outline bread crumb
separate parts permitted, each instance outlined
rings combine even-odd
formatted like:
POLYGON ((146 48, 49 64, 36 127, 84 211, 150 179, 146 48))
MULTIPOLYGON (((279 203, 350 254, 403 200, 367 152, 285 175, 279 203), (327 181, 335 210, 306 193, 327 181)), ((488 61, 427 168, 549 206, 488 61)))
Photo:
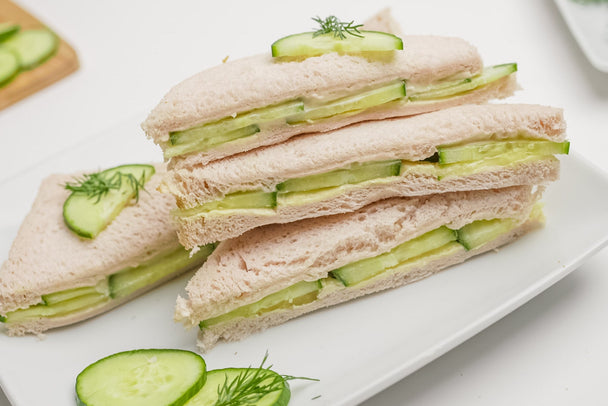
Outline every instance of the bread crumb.
POLYGON ((227 55, 223 60, 222 58, 222 63, 226 63, 228 61, 229 57, 229 55, 227 55))

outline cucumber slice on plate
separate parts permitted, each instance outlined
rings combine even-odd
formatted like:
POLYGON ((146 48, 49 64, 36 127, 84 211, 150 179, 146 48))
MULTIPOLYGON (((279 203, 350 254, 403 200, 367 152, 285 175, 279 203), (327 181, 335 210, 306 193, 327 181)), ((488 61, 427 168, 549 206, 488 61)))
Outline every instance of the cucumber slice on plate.
POLYGON ((106 357, 86 367, 78 376, 76 382, 76 391, 78 406, 181 406, 204 386, 206 378, 206 364, 202 357, 189 351, 170 349, 145 349, 122 352, 106 357))
POLYGON ((11 81, 18 73, 20 69, 19 61, 17 57, 14 53, 7 49, 0 46, 0 86, 1 86, 11 81))
POLYGON ((225 405, 278 406, 286 406, 290 400, 291 394, 289 387, 284 378, 272 370, 261 368, 228 368, 208 371, 206 383, 200 391, 184 405, 189 406, 209 406, 218 404, 225 405))
POLYGON ((20 30, 20 26, 17 24, 10 22, 3 22, 1 23, 0 24, 0 42, 5 40, 15 34, 20 30))
POLYGON ((373 31, 360 31, 360 36, 351 36, 341 39, 330 33, 314 36, 312 32, 307 32, 284 37, 274 42, 271 47, 272 57, 310 57, 332 52, 347 53, 376 52, 385 52, 403 49, 403 42, 401 38, 389 33, 373 31))
POLYGON ((66 225, 77 234, 86 238, 93 238, 98 235, 143 188, 145 183, 155 172, 155 168, 150 165, 136 165, 124 165, 108 169, 98 173, 87 175, 76 184, 67 184, 66 188, 74 192, 66 199, 63 208, 63 215, 66 225))
POLYGON ((14 53, 15 53, 19 61, 21 69, 26 70, 36 67, 54 54, 58 48, 59 42, 57 37, 54 33, 47 29, 37 29, 35 30, 24 30, 19 32, 12 36, 1 44, 14 53))

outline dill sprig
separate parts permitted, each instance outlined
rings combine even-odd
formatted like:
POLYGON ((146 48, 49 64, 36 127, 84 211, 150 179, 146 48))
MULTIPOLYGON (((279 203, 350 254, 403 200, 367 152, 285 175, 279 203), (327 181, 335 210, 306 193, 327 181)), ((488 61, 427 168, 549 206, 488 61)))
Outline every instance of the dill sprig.
POLYGON ((137 179, 133 174, 117 171, 109 175, 103 172, 93 173, 74 178, 74 182, 65 182, 64 188, 74 193, 80 193, 85 195, 90 199, 95 199, 95 204, 99 202, 103 196, 107 195, 112 190, 117 190, 121 188, 124 182, 128 182, 135 195, 136 201, 138 201, 140 189, 145 190, 144 186, 145 180, 145 172, 142 172, 141 178, 137 179))
POLYGON ((230 406, 253 405, 265 396, 282 388, 286 381, 293 380, 305 380, 318 381, 318 379, 302 377, 296 377, 288 375, 278 375, 269 369, 273 366, 263 367, 268 357, 267 351, 259 367, 255 368, 250 367, 246 369, 233 379, 229 381, 227 374, 224 381, 217 391, 218 398, 214 406, 230 406))
POLYGON ((342 22, 335 16, 332 15, 324 19, 322 19, 318 16, 312 19, 322 27, 313 33, 313 38, 323 34, 332 33, 335 38, 346 39, 346 34, 353 36, 362 38, 363 36, 358 29, 364 25, 362 24, 353 25, 355 21, 346 22, 342 22))

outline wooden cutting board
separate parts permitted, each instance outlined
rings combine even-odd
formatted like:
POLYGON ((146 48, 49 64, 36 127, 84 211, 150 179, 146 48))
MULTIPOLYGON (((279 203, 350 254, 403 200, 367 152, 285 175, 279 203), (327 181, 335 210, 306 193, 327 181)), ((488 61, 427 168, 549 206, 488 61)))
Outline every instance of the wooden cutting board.
MULTIPOLYGON (((0 110, 24 98, 61 79, 78 69, 79 65, 78 59, 74 50, 65 41, 60 38, 60 44, 56 54, 39 66, 31 70, 21 72, 8 84, 0 88, 0 110)), ((14 3, 8 0, 0 0, 0 22, 8 21, 17 23, 24 29, 41 28, 46 26, 40 21, 14 3)))

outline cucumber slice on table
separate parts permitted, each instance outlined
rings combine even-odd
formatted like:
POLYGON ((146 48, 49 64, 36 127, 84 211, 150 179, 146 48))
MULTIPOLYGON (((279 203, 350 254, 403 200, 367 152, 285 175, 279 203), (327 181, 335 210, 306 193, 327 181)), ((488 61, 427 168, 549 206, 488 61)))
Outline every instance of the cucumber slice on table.
POLYGON ((24 30, 17 33, 6 40, 1 44, 10 50, 15 53, 19 61, 21 69, 26 70, 34 68, 43 62, 55 53, 59 44, 58 38, 54 33, 47 29, 37 29, 35 30, 24 30))
POLYGON ((0 47, 0 86, 1 86, 11 81, 18 73, 20 69, 19 61, 16 55, 8 49, 0 47))
POLYGON ((218 404, 261 406, 287 406, 291 396, 290 389, 285 379, 275 372, 268 369, 236 368, 228 368, 209 371, 207 375, 207 381, 201 390, 184 405, 189 406, 210 406, 218 404), (220 401, 224 393, 228 394, 233 401, 229 403, 220 401), (262 396, 248 395, 252 393, 260 393, 262 396), (234 388, 245 388, 242 390, 235 390, 234 388), (222 391, 222 388, 233 389, 222 391))
POLYGON ((20 30, 20 26, 17 24, 10 22, 3 22, 1 23, 0 24, 0 42, 5 40, 15 34, 20 30))
POLYGON ((568 141, 560 142, 556 142, 541 140, 514 140, 510 141, 502 141, 480 142, 473 143, 457 146, 450 146, 438 147, 439 164, 449 164, 459 162, 474 161, 497 156, 515 151, 540 156, 544 156, 558 154, 568 154, 570 144, 568 141))
POLYGON ((353 36, 349 36, 343 39, 336 37, 331 33, 313 36, 313 32, 307 32, 284 37, 274 42, 271 47, 272 57, 297 57, 302 56, 306 57, 315 56, 331 52, 348 53, 373 52, 383 52, 403 49, 403 42, 401 38, 389 33, 373 31, 360 31, 361 37, 353 36))
POLYGON ((78 376, 76 382, 76 392, 78 405, 86 406, 181 406, 202 388, 206 380, 206 364, 202 357, 190 351, 167 349, 146 349, 122 352, 104 358, 86 367, 78 376))
POLYGON ((114 186, 100 195, 91 196, 81 191, 74 191, 66 200, 63 207, 63 215, 66 225, 77 234, 86 238, 93 238, 99 234, 120 212, 136 195, 144 185, 155 172, 155 168, 150 165, 123 165, 94 174, 95 183, 90 184, 99 190, 99 183, 110 184, 114 186))
POLYGON ((482 72, 474 77, 434 84, 424 89, 408 89, 408 99, 412 101, 438 99, 456 95, 485 85, 509 75, 517 71, 517 63, 508 63, 484 68, 482 72))

